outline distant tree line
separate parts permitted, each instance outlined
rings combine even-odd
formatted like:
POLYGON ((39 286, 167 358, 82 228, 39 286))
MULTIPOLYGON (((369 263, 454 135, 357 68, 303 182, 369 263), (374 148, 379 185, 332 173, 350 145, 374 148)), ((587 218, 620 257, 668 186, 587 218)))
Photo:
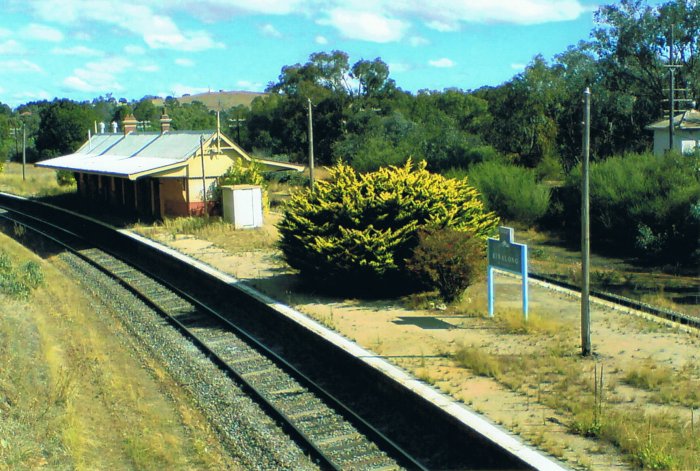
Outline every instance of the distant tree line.
MULTIPOLYGON (((267 86, 267 96, 257 98, 250 107, 239 106, 222 111, 222 124, 228 133, 248 150, 303 163, 307 157, 307 100, 313 104, 316 159, 324 165, 340 160, 366 171, 387 164, 403 163, 410 155, 415 160, 427 160, 430 169, 468 168, 473 163, 498 158, 532 168, 555 161, 568 172, 579 160, 581 136, 582 92, 588 85, 593 92, 592 153, 594 160, 648 148, 652 138, 644 126, 663 117, 666 104, 670 35, 673 27, 677 87, 690 90, 689 95, 696 98, 700 89, 698 51, 700 32, 700 5, 691 0, 675 0, 653 8, 641 0, 625 0, 598 8, 590 39, 569 48, 549 61, 537 55, 524 70, 502 85, 477 89, 421 90, 414 94, 401 90, 390 76, 389 66, 380 59, 360 60, 350 65, 348 53, 338 51, 312 53, 306 63, 283 66, 278 79, 267 86)), ((120 122, 128 112, 147 124, 145 129, 156 129, 163 107, 172 119, 173 129, 204 129, 216 126, 216 116, 201 103, 182 104, 170 96, 160 108, 148 96, 131 103, 108 94, 80 104, 64 99, 26 103, 13 111, 0 103, 0 158, 15 158, 13 128, 25 122, 34 158, 43 158, 75 150, 96 122, 120 122)))
MULTIPOLYGON (((524 70, 502 85, 471 90, 458 89, 403 91, 390 76, 389 66, 379 58, 351 63, 347 52, 337 51, 312 53, 305 63, 283 66, 277 80, 268 84, 265 96, 256 98, 250 107, 240 106, 221 111, 223 131, 256 156, 306 163, 308 156, 307 116, 309 99, 312 104, 316 163, 323 165, 344 162, 362 173, 388 165, 402 165, 409 159, 425 161, 429 170, 460 178, 471 174, 490 209, 505 217, 531 225, 552 218, 552 207, 561 208, 566 204, 559 199, 564 192, 555 191, 550 202, 551 185, 565 185, 581 159, 582 91, 589 86, 592 92, 591 157, 594 162, 650 150, 652 134, 643 128, 667 114, 669 50, 674 49, 675 83, 690 98, 700 97, 700 4, 693 0, 675 0, 653 7, 641 0, 623 0, 599 8, 595 13, 595 26, 588 40, 572 46, 549 61, 541 56, 534 57, 524 70), (511 182, 504 195, 503 178, 511 182)), ((30 161, 72 152, 86 139, 95 122, 119 122, 130 112, 149 130, 157 130, 163 109, 171 116, 173 129, 214 129, 217 116, 199 101, 184 105, 169 96, 162 108, 154 105, 150 96, 137 101, 116 100, 109 94, 81 104, 64 99, 27 103, 14 110, 0 104, 0 159, 17 159, 17 132, 10 131, 23 122, 27 130, 30 161)), ((654 221, 644 219, 631 229, 641 245, 666 246, 659 240, 676 240, 654 221)), ((694 190, 683 193, 688 200, 672 212, 677 218, 694 217, 699 206, 694 190)), ((628 166, 637 160, 624 160, 628 166)))

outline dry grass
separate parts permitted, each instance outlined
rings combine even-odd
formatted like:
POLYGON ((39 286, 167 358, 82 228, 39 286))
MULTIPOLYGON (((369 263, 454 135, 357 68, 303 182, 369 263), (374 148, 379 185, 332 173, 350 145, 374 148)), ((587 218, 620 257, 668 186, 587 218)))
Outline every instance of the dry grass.
POLYGON ((56 172, 53 170, 35 167, 31 164, 26 164, 25 171, 26 180, 22 180, 22 164, 11 162, 7 162, 4 167, 4 171, 0 173, 0 191, 14 194, 22 196, 49 196, 72 192, 76 191, 76 185, 59 186, 56 180, 56 172))
MULTIPOLYGON (((266 96, 264 93, 240 91, 210 91, 181 97, 177 97, 176 100, 181 103, 191 103, 195 101, 200 101, 211 110, 225 110, 235 106, 243 105, 249 107, 254 99, 259 96, 266 96)), ((158 107, 162 107, 164 99, 156 98, 151 101, 158 107)), ((228 136, 235 138, 234 134, 228 136)))
POLYGON ((565 327, 562 323, 536 312, 529 312, 526 320, 521 310, 511 309, 505 309, 495 313, 495 319, 503 328, 506 333, 515 334, 538 334, 553 335, 561 332, 565 327))
POLYGON ((473 373, 478 375, 497 379, 501 376, 502 370, 501 361, 497 356, 489 354, 482 349, 471 346, 462 346, 457 348, 453 355, 453 359, 459 366, 470 369, 473 373))
POLYGON ((0 468, 31 469, 46 467, 52 469, 221 469, 235 466, 220 446, 204 421, 184 400, 177 386, 161 372, 157 382, 133 355, 134 347, 105 310, 95 317, 96 300, 89 298, 65 277, 58 260, 46 261, 40 259, 1 233, 0 243, 17 265, 27 260, 40 264, 45 274, 45 283, 31 295, 30 301, 26 302, 0 295, 0 390, 0 468))
POLYGON ((190 236, 207 240, 219 247, 234 252, 241 252, 265 250, 272 250, 276 246, 277 238, 277 231, 274 226, 281 216, 277 213, 269 212, 264 215, 265 223, 264 227, 252 229, 236 230, 233 225, 225 222, 219 217, 212 217, 208 218, 194 217, 165 218, 162 222, 151 225, 137 224, 130 229, 145 236, 157 239, 166 233, 171 240, 184 236, 190 236))
MULTIPOLYGON (((691 363, 679 372, 650 361, 641 366, 625 371, 603 371, 604 363, 594 363, 572 354, 571 345, 562 346, 566 341, 562 334, 545 323, 546 328, 523 331, 521 323, 504 320, 505 325, 514 322, 518 326, 504 335, 522 336, 526 332, 539 346, 538 353, 517 355, 497 353, 487 346, 458 346, 451 357, 455 364, 477 375, 492 378, 508 388, 523 394, 569 418, 566 423, 571 432, 603 440, 618 447, 634 466, 647 469, 696 469, 700 461, 700 438, 695 431, 695 410, 700 404, 698 368, 691 363), (622 383, 651 391, 650 400, 664 405, 657 410, 642 403, 623 401, 617 395, 617 384, 622 383)), ((543 435, 538 442, 536 433, 528 437, 549 451, 554 452, 543 435)), ((426 376, 425 369, 417 368, 420 380, 426 376)), ((504 337, 502 341, 508 343, 508 337, 504 337)))
POLYGON ((630 369, 624 376, 624 382, 632 386, 650 391, 657 390, 664 385, 671 383, 674 375, 671 369, 662 365, 659 365, 649 360, 647 363, 638 367, 630 369))

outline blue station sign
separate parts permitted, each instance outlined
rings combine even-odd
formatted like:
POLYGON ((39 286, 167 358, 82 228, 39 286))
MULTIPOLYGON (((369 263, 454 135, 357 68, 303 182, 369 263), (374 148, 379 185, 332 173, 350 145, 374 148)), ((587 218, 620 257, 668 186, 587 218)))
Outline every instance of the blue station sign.
POLYGON ((521 274, 523 270, 523 263, 526 246, 522 244, 516 244, 513 240, 513 229, 506 227, 499 227, 499 239, 488 238, 488 264, 496 268, 517 274, 521 274))
POLYGON ((487 254, 488 262, 487 284, 488 294, 488 305, 489 315, 493 317, 494 300, 494 269, 501 270, 521 275, 522 281, 523 314, 527 320, 528 312, 528 282, 527 259, 527 246, 524 244, 518 244, 514 242, 514 229, 507 227, 499 227, 498 231, 499 235, 499 239, 489 238, 487 242, 488 246, 487 254))

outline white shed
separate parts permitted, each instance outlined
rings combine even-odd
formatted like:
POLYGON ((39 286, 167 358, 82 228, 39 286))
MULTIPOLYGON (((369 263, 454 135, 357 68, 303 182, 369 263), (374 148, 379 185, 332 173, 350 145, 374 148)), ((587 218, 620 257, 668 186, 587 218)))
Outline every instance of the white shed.
POLYGON ((244 229, 261 227, 263 222, 262 201, 262 191, 260 186, 252 185, 234 185, 232 186, 222 186, 223 217, 225 221, 233 224, 236 229, 244 229))
MULTIPOLYGON (((675 116, 673 121, 674 125, 674 136, 673 149, 684 154, 692 154, 698 149, 700 149, 700 112, 693 109, 684 112, 675 116)), ((654 155, 663 155, 669 148, 669 119, 659 121, 647 126, 646 129, 654 131, 654 155)))

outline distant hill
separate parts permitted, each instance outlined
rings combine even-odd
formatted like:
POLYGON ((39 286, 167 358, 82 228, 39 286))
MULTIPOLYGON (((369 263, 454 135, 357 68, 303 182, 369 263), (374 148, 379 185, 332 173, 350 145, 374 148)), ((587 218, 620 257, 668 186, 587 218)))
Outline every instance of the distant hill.
MULTIPOLYGON (((239 105, 243 105, 249 107, 253 100, 257 97, 266 95, 266 93, 242 91, 225 91, 221 90, 218 92, 208 92, 191 95, 185 95, 181 97, 174 97, 181 103, 190 103, 194 101, 200 101, 208 108, 212 110, 224 110, 239 105)), ((152 100, 154 105, 158 106, 162 106, 164 100, 160 98, 156 98, 152 100)))

